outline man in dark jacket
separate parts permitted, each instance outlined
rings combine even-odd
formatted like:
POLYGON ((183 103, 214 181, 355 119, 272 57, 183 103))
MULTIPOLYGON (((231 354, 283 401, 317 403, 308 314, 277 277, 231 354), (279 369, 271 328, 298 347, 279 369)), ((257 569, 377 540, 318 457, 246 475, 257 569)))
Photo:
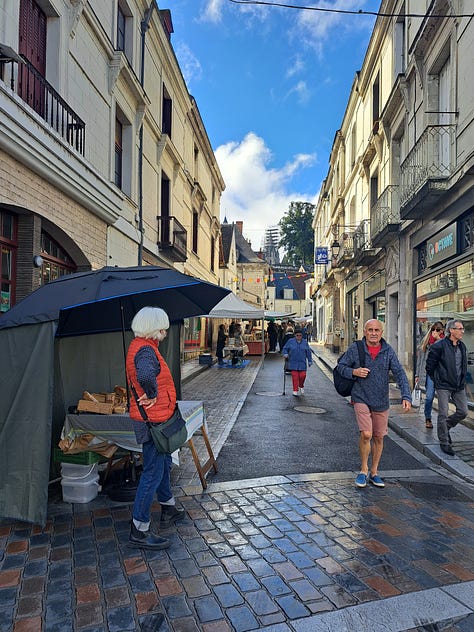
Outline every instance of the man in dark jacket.
POLYGON ((454 427, 467 416, 468 409, 466 392, 467 356, 466 346, 462 341, 464 330, 461 320, 449 320, 446 325, 446 337, 440 340, 431 346, 426 363, 426 372, 434 382, 438 400, 437 433, 441 450, 447 454, 454 455, 449 430, 454 427), (448 415, 448 409, 450 400, 455 405, 455 411, 452 415, 448 415))
POLYGON ((368 482, 377 487, 384 487, 384 481, 378 474, 378 468, 383 450, 384 437, 388 431, 389 397, 389 372, 393 372, 401 391, 402 405, 405 412, 411 409, 411 392, 406 374, 398 359, 394 350, 382 337, 384 324, 374 318, 366 322, 364 328, 364 349, 365 359, 364 366, 360 366, 357 344, 353 342, 338 363, 338 370, 344 378, 355 380, 351 395, 355 414, 360 433, 359 438, 359 448, 361 463, 360 471, 355 481, 356 487, 364 488, 368 482), (371 456, 370 473, 368 464, 369 456, 371 456))

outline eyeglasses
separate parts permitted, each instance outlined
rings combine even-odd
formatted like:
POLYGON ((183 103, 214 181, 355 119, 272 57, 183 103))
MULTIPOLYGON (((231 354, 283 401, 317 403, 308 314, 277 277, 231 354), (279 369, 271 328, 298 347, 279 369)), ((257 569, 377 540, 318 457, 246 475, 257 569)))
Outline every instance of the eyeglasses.
POLYGON ((466 330, 464 328, 464 327, 455 327, 451 329, 462 331, 466 330))
POLYGON ((432 331, 438 332, 442 332, 444 330, 441 328, 434 328, 436 329, 432 329, 432 331))

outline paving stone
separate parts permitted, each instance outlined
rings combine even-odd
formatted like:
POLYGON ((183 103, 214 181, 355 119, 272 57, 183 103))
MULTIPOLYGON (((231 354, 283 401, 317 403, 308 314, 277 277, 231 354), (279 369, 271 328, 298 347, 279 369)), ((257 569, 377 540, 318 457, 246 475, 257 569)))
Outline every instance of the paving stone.
POLYGON ((125 605, 130 603, 130 596, 127 587, 122 586, 120 587, 109 588, 104 591, 105 602, 108 608, 115 608, 119 606, 125 605))
POLYGON ((291 588, 282 579, 282 578, 276 575, 271 576, 262 578, 261 582, 267 589, 270 594, 274 596, 287 594, 292 592, 291 588))
POLYGON ((286 595, 281 597, 277 597, 276 600, 278 604, 286 614, 288 618, 295 619, 309 616, 310 612, 307 607, 302 604, 301 602, 291 595, 286 595))
POLYGON ((232 632, 232 631, 227 621, 223 620, 213 621, 206 623, 202 624, 202 632, 232 632))
POLYGON ((101 569, 100 574, 102 586, 105 588, 109 588, 124 585, 126 584, 126 579, 122 572, 116 569, 101 569))
POLYGON ((306 602, 320 599, 322 596, 320 592, 308 581, 304 579, 294 581, 290 582, 289 581, 289 585, 294 591, 302 601, 306 602))
POLYGON ((136 631, 137 624, 136 624, 132 608, 128 607, 117 607, 119 608, 114 608, 107 611, 107 623, 109 632, 117 632, 136 631))
MULTIPOLYGON (((35 595, 37 596, 23 597, 18 600, 17 607, 17 617, 31 617, 37 615, 41 615, 42 611, 42 599, 40 595, 35 595)), ((1 602, 6 604, 8 602, 1 602)))
POLYGON ((225 608, 242 604, 244 600, 241 594, 237 591, 235 587, 230 584, 222 584, 214 587, 213 591, 217 598, 220 605, 225 608))
POLYGON ((321 592, 338 608, 343 608, 352 605, 356 604, 356 599, 346 591, 342 587, 338 585, 333 585, 329 586, 324 586, 320 587, 321 592))
POLYGON ((208 582, 213 586, 225 583, 229 583, 230 581, 229 577, 225 573, 221 567, 217 566, 215 567, 208 567, 203 570, 204 574, 206 577, 208 582))
POLYGON ((202 577, 199 576, 183 579, 182 584, 185 591, 189 598, 194 598, 210 594, 210 589, 202 577))
POLYGON ((194 605, 199 621, 203 623, 211 621, 220 619, 223 617, 223 613, 216 599, 212 595, 207 597, 203 597, 195 600, 194 605))
POLYGON ((218 565, 218 562, 211 552, 208 551, 198 552, 193 555, 199 567, 201 568, 218 565))
POLYGON ((261 554, 264 559, 271 564, 280 563, 285 562, 287 558, 274 548, 267 549, 261 550, 261 554))
POLYGON ((262 616, 271 614, 279 611, 277 604, 273 601, 265 590, 259 590, 247 593, 246 600, 256 615, 262 616))
POLYGON ((162 605, 167 615, 171 619, 180 618, 188 616, 192 614, 184 594, 179 595, 175 595, 162 598, 162 605))
POLYGON ((289 631, 290 629, 287 625, 282 623, 285 621, 285 615, 281 611, 267 615, 259 616, 258 618, 261 624, 261 626, 265 628, 265 632, 268 632, 268 630, 275 630, 273 631, 282 630, 289 631), (283 625, 277 625, 281 624, 283 625))
POLYGON ((226 543, 218 543, 216 544, 211 544, 209 548, 212 552, 217 558, 221 558, 234 555, 234 549, 226 543))
POLYGON ((229 608, 226 613, 232 624, 236 632, 244 632, 251 630, 259 629, 259 624, 258 622, 250 610, 245 606, 238 606, 233 608, 229 608))
POLYGON ((260 585, 252 573, 234 573, 232 578, 242 592, 246 592, 259 589, 260 585))

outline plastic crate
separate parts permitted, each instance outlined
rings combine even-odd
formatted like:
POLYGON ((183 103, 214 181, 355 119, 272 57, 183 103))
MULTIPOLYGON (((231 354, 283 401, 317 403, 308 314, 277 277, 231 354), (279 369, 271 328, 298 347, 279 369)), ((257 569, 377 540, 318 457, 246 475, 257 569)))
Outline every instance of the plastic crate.
POLYGON ((81 465, 90 465, 98 462, 102 459, 101 455, 95 452, 91 451, 85 451, 80 453, 74 454, 64 454, 60 448, 56 447, 53 452, 53 459, 55 463, 69 463, 81 465))

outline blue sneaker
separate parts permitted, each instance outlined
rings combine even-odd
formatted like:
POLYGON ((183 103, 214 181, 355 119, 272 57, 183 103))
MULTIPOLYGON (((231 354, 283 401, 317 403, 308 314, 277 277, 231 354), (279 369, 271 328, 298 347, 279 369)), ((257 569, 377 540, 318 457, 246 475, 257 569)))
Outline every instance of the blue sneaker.
POLYGON ((362 488, 366 487, 367 483, 367 475, 361 472, 356 478, 355 483, 357 487, 362 488))
POLYGON ((369 482, 375 486, 381 488, 385 487, 385 484, 383 480, 380 476, 370 474, 369 477, 369 482))

